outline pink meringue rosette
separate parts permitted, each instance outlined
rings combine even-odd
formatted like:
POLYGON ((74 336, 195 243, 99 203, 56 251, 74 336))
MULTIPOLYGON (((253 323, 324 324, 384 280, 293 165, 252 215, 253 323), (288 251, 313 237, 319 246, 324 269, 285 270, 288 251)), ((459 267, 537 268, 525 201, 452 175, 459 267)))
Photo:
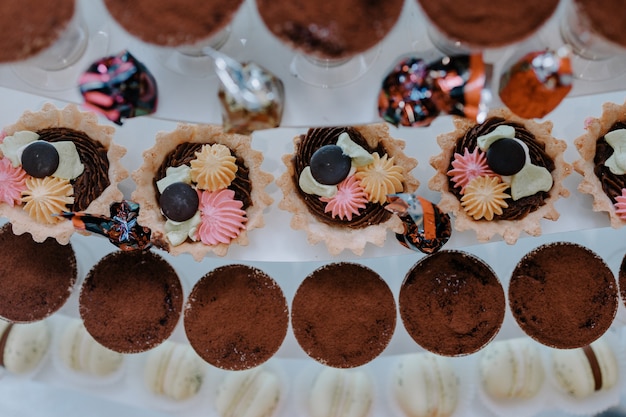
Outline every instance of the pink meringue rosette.
POLYGON ((264 189, 273 181, 273 176, 259 169, 264 157, 261 153, 251 148, 251 136, 225 133, 222 126, 180 123, 174 131, 158 133, 153 147, 143 152, 143 165, 131 174, 137 186, 130 199, 140 204, 139 224, 151 228, 153 244, 175 256, 184 253, 190 253, 197 262, 210 253, 220 256, 225 256, 231 244, 248 245, 248 231, 264 226, 263 210, 274 201, 264 189), (186 180, 176 178, 176 182, 185 182, 198 192, 198 209, 193 218, 183 222, 174 222, 166 217, 160 204, 161 193, 157 183, 172 175, 170 169, 181 169, 186 180))

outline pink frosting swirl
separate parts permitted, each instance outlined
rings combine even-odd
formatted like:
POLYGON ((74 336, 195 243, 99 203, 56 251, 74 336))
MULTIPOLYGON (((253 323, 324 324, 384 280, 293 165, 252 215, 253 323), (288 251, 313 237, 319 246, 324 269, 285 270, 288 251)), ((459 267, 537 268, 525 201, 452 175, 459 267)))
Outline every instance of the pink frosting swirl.
POLYGON ((235 199, 235 192, 229 189, 223 189, 213 192, 203 191, 200 195, 200 200, 199 209, 201 213, 201 222, 197 231, 197 238, 207 245, 215 245, 220 243, 229 244, 232 239, 236 238, 244 227, 247 220, 245 216, 246 212, 242 210, 243 202, 235 199))
POLYGON ((622 189, 622 193, 621 195, 616 197, 615 209, 616 213, 620 219, 626 221, 626 189, 622 189))
POLYGON ((464 193, 465 187, 470 181, 477 177, 485 176, 490 177, 497 176, 497 174, 490 169, 487 163, 486 155, 477 148, 470 153, 466 147, 463 155, 455 153, 452 163, 453 169, 449 170, 447 174, 455 184, 455 187, 460 187, 462 193, 464 193))
POLYGON ((350 222, 353 215, 359 215, 359 209, 364 209, 368 200, 368 196, 361 185, 359 180, 353 175, 343 180, 337 187, 337 193, 332 197, 320 197, 320 200, 327 203, 324 212, 331 212, 333 217, 345 218, 350 222))
POLYGON ((25 171, 20 167, 13 167, 11 161, 5 157, 0 160, 0 203, 5 203, 12 207, 16 204, 21 204, 21 193, 27 188, 25 183, 27 175, 25 171))

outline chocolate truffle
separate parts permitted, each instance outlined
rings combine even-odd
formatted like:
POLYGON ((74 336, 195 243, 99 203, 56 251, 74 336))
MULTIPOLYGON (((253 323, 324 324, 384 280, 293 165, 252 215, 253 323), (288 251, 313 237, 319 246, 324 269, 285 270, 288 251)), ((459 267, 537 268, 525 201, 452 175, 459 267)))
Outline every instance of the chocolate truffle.
POLYGON ((482 0, 470 2, 455 0, 416 0, 431 23, 442 33, 453 41, 458 41, 469 46, 478 47, 499 47, 523 40, 538 30, 554 13, 558 5, 558 0, 536 0, 517 2, 495 2, 488 0, 482 0))
POLYGON ((105 0, 104 3, 114 20, 129 33, 145 42, 156 45, 173 47, 193 44, 207 39, 216 34, 230 23, 243 1, 239 0, 214 0, 208 1, 200 0, 137 0, 130 2, 123 0, 105 0))
POLYGON ((146 351, 159 345, 171 335, 180 317, 183 303, 183 292, 179 278, 173 267, 160 256, 149 251, 120 251, 111 253, 100 260, 89 272, 82 286, 79 299, 79 310, 86 329, 96 341, 110 349, 122 353, 136 353, 146 351))
POLYGON ((219 267, 208 273, 195 285, 190 294, 186 305, 184 317, 185 332, 190 343, 199 356, 212 365, 226 370, 241 370, 256 367, 271 358, 280 347, 287 333, 289 318, 287 302, 278 284, 269 276, 260 270, 249 266, 236 264, 219 267))
POLYGON ((7 223, 0 230, 0 292, 0 317, 12 322, 29 322, 41 320, 60 309, 65 303, 71 294, 77 278, 77 266, 75 254, 71 244, 61 245, 56 240, 49 238, 40 243, 35 242, 29 234, 14 235, 11 224, 7 223))
POLYGON ((404 4, 403 0, 388 0, 384 2, 364 0, 345 0, 332 2, 320 1, 294 2, 279 2, 272 0, 255 0, 261 18, 269 30, 278 38, 284 42, 307 53, 323 59, 335 59, 346 58, 370 49, 383 40, 395 25, 399 18, 404 4))
POLYGON ((608 40, 626 49, 626 33, 623 29, 626 24, 626 14, 622 13, 625 4, 620 0, 604 0, 600 1, 594 0, 574 0, 578 13, 585 16, 587 21, 593 30, 608 40))
POLYGON ((491 267, 474 255, 460 251, 444 250, 419 260, 406 275, 399 294, 400 315, 407 331, 417 344, 429 351, 443 356, 457 356, 470 354, 479 350, 492 340, 501 328, 505 311, 505 295, 501 284, 491 267))
POLYGON ((374 359, 386 348, 395 330, 396 318, 396 305, 390 289, 377 273, 367 267, 353 263, 342 262, 328 264, 313 271, 300 285, 292 302, 291 320, 294 334, 301 348, 311 357, 321 363, 338 368, 350 368, 360 366, 374 359))
POLYGON ((69 24, 75 12, 76 0, 58 0, 42 2, 38 0, 23 0, 21 1, 3 1, 0 7, 0 13, 3 18, 3 35, 0 39, 0 62, 6 62, 19 61, 33 56, 47 48, 57 41, 69 24))
POLYGON ((579 348, 591 343, 605 333, 613 322, 618 306, 618 291, 614 275, 601 257, 586 247, 571 242, 555 242, 540 246, 524 256, 513 270, 509 285, 509 305, 515 319, 524 332, 542 344, 556 348, 565 349, 579 348))

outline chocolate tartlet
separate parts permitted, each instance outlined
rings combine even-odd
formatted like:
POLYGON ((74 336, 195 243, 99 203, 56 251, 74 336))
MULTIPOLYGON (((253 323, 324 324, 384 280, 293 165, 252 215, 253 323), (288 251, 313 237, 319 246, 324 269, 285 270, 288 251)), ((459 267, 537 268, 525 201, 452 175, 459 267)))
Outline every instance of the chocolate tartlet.
POLYGON ((0 317, 10 322, 31 322, 44 319, 60 309, 70 296, 77 279, 77 266, 75 254, 71 244, 61 245, 55 240, 50 238, 40 243, 33 241, 29 234, 14 235, 10 223, 6 223, 0 230, 0 285, 2 289, 0 293, 0 317))
POLYGON ((524 332, 542 344, 561 349, 570 349, 582 347, 591 343, 605 333, 611 325, 616 314, 618 303, 618 291, 614 275, 601 257, 584 246, 567 242, 556 242, 540 246, 524 256, 517 265, 512 273, 509 285, 509 305, 515 319, 524 332))
POLYGON ((35 241, 40 241, 53 236, 59 243, 66 244, 75 230, 71 222, 58 215, 64 212, 87 212, 91 214, 109 216, 111 203, 122 200, 123 196, 117 185, 128 176, 127 170, 121 165, 120 160, 127 150, 113 143, 114 128, 98 124, 98 117, 93 113, 80 111, 76 105, 71 104, 62 109, 57 109, 54 105, 47 103, 37 112, 26 111, 15 124, 5 127, 2 133, 4 138, 0 146, 0 175, 3 181, 0 185, 0 215, 10 219, 15 234, 30 233, 35 241))
POLYGON ((184 317, 185 331, 191 345, 201 358, 214 366, 229 370, 240 370, 252 368, 262 364, 272 357, 280 347, 286 335, 289 321, 289 316, 287 302, 278 284, 261 270, 244 265, 227 265, 215 269, 201 278, 190 293, 185 309, 184 317))
POLYGON ((387 203, 386 195, 401 192, 414 192, 420 183, 409 173, 417 164, 417 160, 403 155, 404 141, 390 138, 387 124, 373 124, 364 126, 316 128, 309 129, 307 133, 294 138, 294 153, 282 156, 288 170, 276 181, 283 191, 283 198, 279 204, 280 209, 292 212, 291 227, 297 230, 306 230, 310 245, 324 241, 331 255, 338 254, 345 249, 349 249, 360 256, 368 242, 380 246, 384 245, 388 228, 397 233, 403 233, 402 221, 384 208, 387 203), (313 185, 313 191, 303 188, 303 178, 311 176, 322 186, 313 185), (338 175, 333 178, 315 179, 315 157, 318 161, 318 177, 331 172, 338 175), (346 148, 354 149, 359 148, 359 156, 346 155, 346 148), (366 160, 365 165, 355 166, 358 158, 366 160), (323 154, 325 150, 337 151, 329 156, 323 154), (334 188, 335 193, 323 195, 334 188), (339 168, 345 168, 342 175, 339 168), (372 177, 367 177, 371 171, 372 177))
POLYGON ((173 132, 158 132, 155 145, 143 153, 143 165, 131 175, 137 185, 131 199, 140 204, 139 223, 151 228, 153 244, 173 255, 189 253, 198 261, 211 252, 223 257, 231 244, 248 245, 248 232, 264 226, 263 210, 274 201, 264 189, 273 179, 272 175, 260 170, 264 155, 251 148, 251 136, 225 133, 220 125, 203 125, 179 124, 173 132))
POLYGON ((560 217, 553 204, 560 198, 569 196, 569 192, 562 184, 564 178, 571 173, 571 166, 564 161, 563 156, 567 143, 551 136, 552 122, 539 123, 518 117, 506 109, 493 109, 483 123, 478 124, 468 119, 454 118, 455 131, 437 136, 437 141, 443 152, 430 158, 430 163, 438 171, 429 182, 429 189, 443 193, 438 205, 441 210, 455 216, 454 226, 457 231, 474 230, 479 241, 487 241, 497 234, 502 235, 507 243, 514 244, 523 231, 535 237, 541 234, 540 219, 556 220, 560 217))
POLYGON ((498 47, 505 46, 525 39, 534 33, 553 15, 559 4, 558 0, 537 0, 522 2, 512 2, 500 3, 487 0, 476 1, 469 3, 457 0, 416 0, 429 20, 438 30, 452 41, 475 48, 498 47))
POLYGON ((387 285, 376 272, 362 265, 342 262, 325 265, 312 272, 300 285, 292 301, 291 321, 294 334, 300 346, 310 357, 323 364, 338 368, 350 368, 364 365, 377 357, 387 346, 395 330, 396 318, 396 307, 393 295, 387 285))
POLYGON ((400 314, 406 330, 416 343, 425 349, 436 354, 447 356, 457 356, 470 354, 479 350, 492 340, 501 328, 505 312, 505 295, 501 284, 492 268, 474 255, 460 251, 442 250, 417 262, 406 275, 399 294, 399 306, 400 314))
POLYGON ((392 0, 384 2, 373 2, 365 0, 343 0, 339 2, 277 2, 270 0, 256 0, 258 12, 269 31, 285 43, 306 53, 324 59, 336 59, 347 58, 370 49, 382 41, 395 25, 401 14, 404 2, 400 0, 392 0))
POLYGON ((619 161, 621 157, 621 144, 626 138, 626 102, 621 105, 613 103, 604 103, 602 107, 602 114, 600 118, 588 118, 585 122, 586 133, 575 139, 574 143, 581 158, 573 162, 574 169, 584 177, 576 189, 581 193, 591 195, 593 199, 593 212, 607 212, 612 228, 620 228, 626 224, 626 172, 619 161))
POLYGON ((91 269, 82 285, 79 300, 79 311, 85 327, 94 339, 107 348, 120 353, 136 353, 149 350, 160 344, 171 335, 180 317, 183 303, 183 290, 178 276, 173 267, 161 257, 149 251, 118 251, 105 256, 91 269))
POLYGON ((137 0, 130 2, 122 0, 105 0, 104 3, 109 12, 116 22, 132 35, 147 43, 163 46, 173 47, 192 44, 203 41, 216 34, 230 23, 244 0, 213 0, 209 1, 187 0, 137 0))
POLYGON ((25 0, 16 2, 6 1, 2 3, 1 11, 3 18, 3 35, 0 39, 0 62, 13 62, 22 60, 33 56, 49 47, 57 41, 68 26, 75 13, 76 5, 76 0, 58 0, 43 2, 36 0, 25 0))

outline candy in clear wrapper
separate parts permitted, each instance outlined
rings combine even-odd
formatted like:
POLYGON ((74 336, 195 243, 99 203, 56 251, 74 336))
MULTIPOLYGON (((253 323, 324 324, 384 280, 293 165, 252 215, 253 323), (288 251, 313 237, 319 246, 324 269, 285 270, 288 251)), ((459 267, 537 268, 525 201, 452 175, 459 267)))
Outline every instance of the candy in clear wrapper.
POLYGON ((421 197, 412 194, 404 193, 392 194, 387 196, 389 203, 384 207, 389 211, 397 215, 402 221, 404 225, 404 233, 397 233, 396 238, 402 245, 412 250, 417 250, 427 254, 435 253, 445 245, 451 236, 452 230, 449 216, 441 211, 435 204, 421 197))
POLYGON ((386 121, 396 126, 429 126, 438 115, 440 111, 431 99, 431 90, 425 81, 427 69, 426 62, 418 58, 407 58, 398 63, 383 81, 382 86, 378 99, 378 108, 380 116, 386 121))
POLYGON ((87 106, 103 114, 110 120, 121 126, 124 119, 151 114, 156 111, 158 99, 157 81, 146 67, 126 50, 116 55, 103 58, 93 63, 79 79, 79 88, 87 106))
POLYGON ((138 204, 130 201, 124 200, 125 201, 113 203, 110 208, 110 217, 79 212, 66 212, 61 215, 71 220, 75 228, 79 230, 83 230, 102 235, 108 238, 110 242, 122 250, 127 251, 148 249, 152 246, 151 241, 151 229, 147 227, 142 226, 137 223, 139 208, 138 204))
POLYGON ((485 65, 480 54, 448 56, 429 64, 426 74, 426 84, 430 86, 432 94, 432 99, 441 113, 466 117, 480 122, 486 112, 486 108, 481 108, 482 93, 486 86, 488 79, 485 65))
POLYGON ((501 100, 513 113, 524 118, 542 118, 556 108, 572 89, 573 75, 568 50, 564 48, 555 52, 550 50, 530 52, 514 63, 502 76, 500 81, 499 94, 501 100))
POLYGON ((218 97, 222 106, 223 127, 225 132, 230 133, 249 134, 256 130, 278 127, 281 121, 284 105, 284 87, 282 81, 273 74, 261 66, 253 62, 241 63, 226 55, 211 48, 204 48, 204 52, 213 58, 216 72, 221 83, 218 93, 218 97))
POLYGON ((430 63, 418 58, 412 57, 401 60, 385 78, 378 99, 378 108, 380 116, 386 121, 396 126, 400 125, 412 127, 429 126, 438 115, 443 114, 457 115, 480 121, 487 111, 483 97, 489 74, 480 54, 447 56, 430 63))

